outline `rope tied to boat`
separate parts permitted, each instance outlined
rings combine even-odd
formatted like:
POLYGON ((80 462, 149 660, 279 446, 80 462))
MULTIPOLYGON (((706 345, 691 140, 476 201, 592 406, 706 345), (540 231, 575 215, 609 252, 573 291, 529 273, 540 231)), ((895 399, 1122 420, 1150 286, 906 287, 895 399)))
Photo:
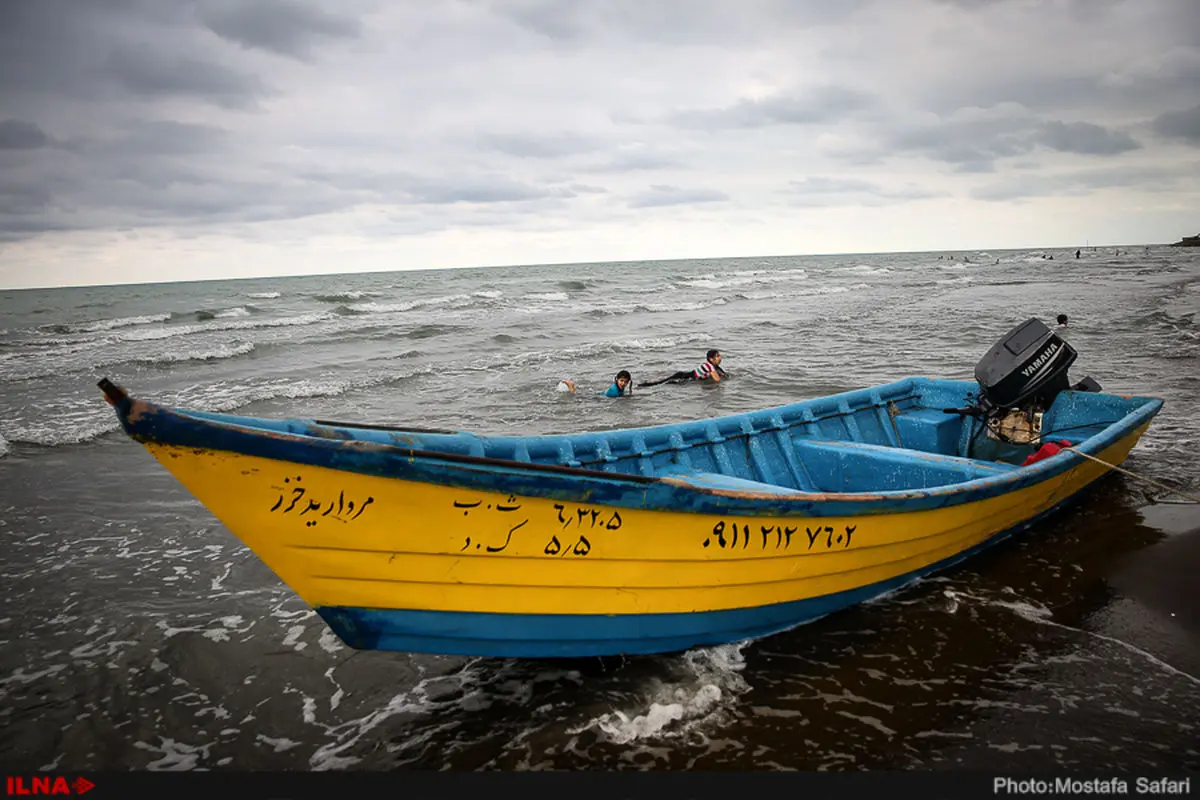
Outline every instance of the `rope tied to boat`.
POLYGON ((1183 497, 1194 503, 1200 504, 1200 498, 1147 477, 1138 474, 1108 462, 1075 448, 1074 446, 1064 446, 1062 450, 1068 450, 1133 478, 1144 481, 1183 497))

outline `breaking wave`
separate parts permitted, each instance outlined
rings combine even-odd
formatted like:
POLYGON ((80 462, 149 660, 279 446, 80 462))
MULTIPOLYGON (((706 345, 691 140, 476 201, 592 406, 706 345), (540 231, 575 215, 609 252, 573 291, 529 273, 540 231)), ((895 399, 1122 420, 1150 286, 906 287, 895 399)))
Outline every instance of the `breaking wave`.
POLYGON ((163 339, 192 334, 216 331, 250 330, 254 329, 302 326, 330 320, 334 316, 329 312, 312 312, 291 317, 266 319, 222 321, 212 324, 181 325, 157 329, 128 331, 117 336, 121 341, 146 341, 163 339))
POLYGON ((724 273, 713 273, 697 276, 677 276, 672 279, 672 288, 691 289, 695 288, 712 289, 720 289, 803 280, 808 279, 808 271, 804 269, 792 269, 788 270, 747 270, 724 273))
MULTIPOLYGON (((419 369, 383 371, 363 376, 296 380, 284 378, 269 380, 254 384, 219 382, 204 385, 202 393, 191 387, 154 396, 157 402, 164 405, 218 413, 231 412, 253 403, 282 399, 300 399, 338 397, 359 390, 389 386, 432 373, 432 368, 427 366, 419 369)), ((51 447, 83 443, 119 429, 119 423, 111 409, 95 402, 92 395, 73 401, 64 399, 57 402, 58 408, 44 407, 36 417, 12 419, 4 435, 10 441, 51 447)))
POLYGON ((365 291, 348 291, 339 293, 325 294, 317 294, 312 297, 319 302, 334 303, 341 303, 354 302, 371 297, 379 297, 380 293, 365 291))
POLYGON ((66 334, 91 333, 129 327, 165 322, 171 319, 171 313, 156 314, 96 320, 77 323, 39 325, 38 330, 50 333, 66 334))
POLYGON ((215 311, 205 309, 196 311, 194 315, 197 320, 202 321, 206 321, 216 319, 237 318, 250 316, 256 309, 252 306, 239 306, 236 307, 215 311))
MULTIPOLYGON (((229 342, 207 349, 189 349, 176 352, 161 353, 156 355, 132 359, 132 363, 147 365, 166 365, 192 361, 209 361, 233 358, 251 353, 256 348, 253 342, 229 342)), ((111 366, 110 363, 96 366, 111 366)))

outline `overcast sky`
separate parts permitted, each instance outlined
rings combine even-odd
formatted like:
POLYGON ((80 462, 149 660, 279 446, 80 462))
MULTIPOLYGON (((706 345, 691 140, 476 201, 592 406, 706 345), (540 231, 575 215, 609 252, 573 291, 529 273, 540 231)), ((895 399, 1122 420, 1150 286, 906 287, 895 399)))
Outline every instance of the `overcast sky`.
POLYGON ((338 0, 3 0, 0 4, 0 288, 386 269, 725 256, 1169 242, 1200 232, 1200 0, 338 0))

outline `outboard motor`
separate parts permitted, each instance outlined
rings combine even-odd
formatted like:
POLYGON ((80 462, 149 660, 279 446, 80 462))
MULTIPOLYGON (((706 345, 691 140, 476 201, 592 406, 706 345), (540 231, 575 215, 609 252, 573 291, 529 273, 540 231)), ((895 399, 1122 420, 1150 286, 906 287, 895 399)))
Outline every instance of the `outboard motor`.
POLYGON ((985 354, 976 365, 975 376, 981 391, 975 414, 983 417, 989 438, 1012 444, 1030 444, 1040 440, 1042 416, 1060 392, 1069 389, 1084 391, 1101 391, 1100 385, 1088 376, 1073 387, 1069 383, 1068 370, 1077 358, 1076 350, 1037 318, 1032 318, 1013 328, 985 354))

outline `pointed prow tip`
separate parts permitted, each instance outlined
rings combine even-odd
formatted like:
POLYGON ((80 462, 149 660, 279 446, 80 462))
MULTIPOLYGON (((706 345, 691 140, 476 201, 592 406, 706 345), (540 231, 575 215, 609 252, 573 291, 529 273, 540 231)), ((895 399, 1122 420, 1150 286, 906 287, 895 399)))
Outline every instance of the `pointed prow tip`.
POLYGON ((103 392, 109 404, 119 409, 130 402, 127 392, 121 387, 115 384, 106 377, 100 380, 97 385, 103 392))

